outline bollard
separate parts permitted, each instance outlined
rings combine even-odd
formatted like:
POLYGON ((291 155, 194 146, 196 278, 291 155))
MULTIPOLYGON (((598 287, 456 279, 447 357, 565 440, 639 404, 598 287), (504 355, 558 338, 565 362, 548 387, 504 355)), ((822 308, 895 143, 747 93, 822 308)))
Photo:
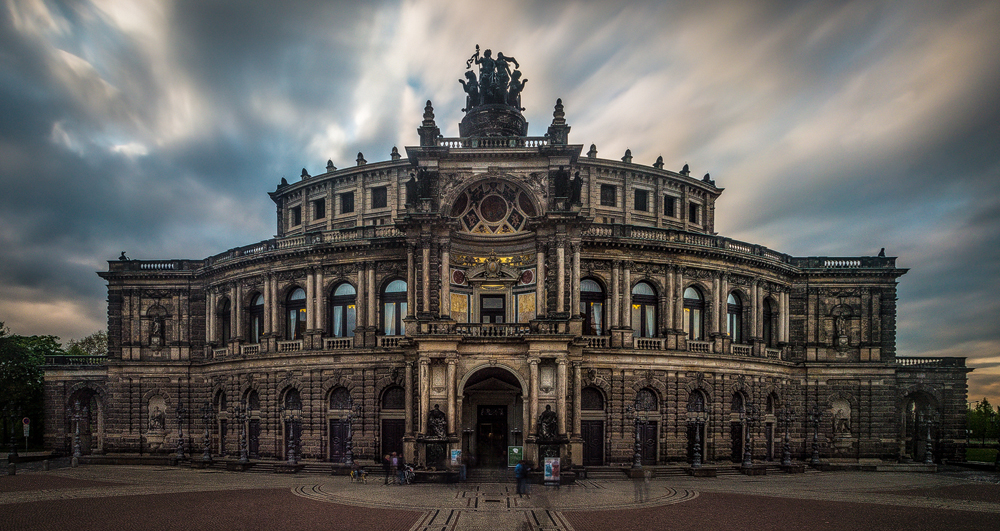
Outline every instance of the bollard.
POLYGON ((49 460, 43 460, 42 463, 42 470, 45 471, 49 471, 50 469, 50 464, 49 460))
POLYGON ((75 468, 79 466, 79 458, 74 456, 71 461, 71 467, 75 468))
POLYGON ((16 464, 14 463, 9 463, 7 467, 7 475, 12 476, 16 475, 16 464))

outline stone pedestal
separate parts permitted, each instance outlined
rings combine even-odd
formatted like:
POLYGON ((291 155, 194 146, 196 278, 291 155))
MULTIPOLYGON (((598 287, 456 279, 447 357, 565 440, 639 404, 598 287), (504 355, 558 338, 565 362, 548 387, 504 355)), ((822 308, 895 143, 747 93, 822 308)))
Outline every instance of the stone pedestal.
POLYGON ((282 463, 274 465, 274 473, 285 474, 295 474, 299 472, 304 468, 305 464, 295 464, 282 463))
POLYGON ((688 475, 695 477, 717 477, 717 469, 714 467, 706 467, 702 466, 697 468, 691 467, 686 468, 685 471, 688 475))
POLYGON ((749 467, 736 467, 737 470, 742 474, 750 476, 766 475, 766 467, 762 465, 756 465, 749 467))

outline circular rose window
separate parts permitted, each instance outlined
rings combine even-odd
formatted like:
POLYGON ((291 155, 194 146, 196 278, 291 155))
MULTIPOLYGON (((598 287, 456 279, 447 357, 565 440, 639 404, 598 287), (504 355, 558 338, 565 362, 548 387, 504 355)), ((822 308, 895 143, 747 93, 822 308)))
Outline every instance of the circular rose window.
POLYGON ((507 212, 507 205, 505 200, 501 197, 497 195, 489 195, 482 200, 479 210, 483 218, 488 222, 495 223, 505 219, 507 212))

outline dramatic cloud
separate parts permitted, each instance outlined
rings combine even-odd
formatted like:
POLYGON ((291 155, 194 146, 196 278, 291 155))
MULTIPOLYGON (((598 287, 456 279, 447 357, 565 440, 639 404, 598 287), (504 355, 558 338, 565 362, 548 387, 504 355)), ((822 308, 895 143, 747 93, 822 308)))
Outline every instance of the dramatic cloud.
POLYGON ((359 151, 370 161, 385 160, 392 148, 414 144, 425 101, 431 100, 444 135, 456 135, 464 99, 458 80, 476 44, 516 57, 528 81, 523 97, 532 134, 543 134, 557 97, 564 99, 573 142, 597 146, 601 157, 618 159, 628 147, 638 163, 650 164, 661 154, 670 169, 689 163, 697 176, 708 172, 726 190, 718 207, 719 233, 796 255, 873 255, 882 247, 910 272, 899 281, 899 355, 967 356, 976 371, 970 375, 970 398, 1000 399, 1000 218, 1000 128, 1000 4, 993 2, 701 2, 693 4, 573 2, 308 2, 94 1, 4 0, 0 5, 0 269, 0 319, 20 333, 45 333, 75 339, 104 326, 104 285, 94 274, 125 249, 132 258, 199 258, 273 236, 273 205, 265 194, 283 177, 322 172, 329 158, 339 167, 351 165, 359 151))

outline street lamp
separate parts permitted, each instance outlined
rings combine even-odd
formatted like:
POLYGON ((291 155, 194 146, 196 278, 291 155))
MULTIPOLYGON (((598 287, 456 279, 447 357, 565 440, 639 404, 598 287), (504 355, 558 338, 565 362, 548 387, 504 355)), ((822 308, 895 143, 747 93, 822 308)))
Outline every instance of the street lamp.
POLYGON ((931 406, 926 406, 922 413, 922 419, 926 427, 925 453, 924 464, 933 464, 933 448, 931 436, 932 436, 932 427, 938 423, 937 415, 931 406))
POLYGON ((300 413, 300 409, 287 408, 283 406, 279 409, 280 414, 284 420, 288 434, 287 453, 287 465, 295 465, 299 462, 296 453, 296 446, 295 442, 296 426, 300 413))
POLYGON ((701 436, 706 419, 704 413, 699 412, 687 421, 695 427, 695 437, 692 460, 692 468, 700 468, 702 465, 702 455, 701 436))
POLYGON ((211 404, 206 401, 201 409, 205 426, 204 437, 204 452, 201 460, 205 462, 212 462, 211 449, 210 426, 213 416, 213 409, 211 404))
POLYGON ((791 423, 795 420, 792 410, 786 407, 778 415, 778 421, 784 428, 783 454, 782 463, 783 466, 791 466, 791 455, 789 435, 789 428, 791 423))
POLYGON ((88 409, 85 405, 81 407, 80 401, 76 399, 74 408, 73 417, 75 424, 74 444, 73 455, 74 461, 76 461, 82 456, 80 432, 80 425, 83 415, 87 415, 88 409))
POLYGON ((627 406, 626 411, 630 414, 634 415, 634 432, 635 436, 634 445, 634 451, 633 462, 631 468, 636 469, 642 469, 642 448, 640 424, 644 424, 645 420, 640 417, 639 410, 640 405, 638 399, 633 406, 627 406))
POLYGON ((350 408, 345 419, 347 426, 347 434, 345 444, 345 465, 349 466, 353 466, 353 426, 352 428, 353 417, 362 413, 362 404, 356 404, 350 408))
POLYGON ((741 421, 745 426, 747 437, 747 443, 745 446, 744 458, 742 464, 742 468, 752 468, 753 464, 754 438, 755 428, 759 424, 761 417, 761 413, 759 407, 754 404, 748 404, 740 414, 741 421))
POLYGON ((183 460, 185 456, 184 453, 184 447, 183 424, 184 416, 187 412, 186 408, 185 408, 179 404, 176 410, 178 428, 177 451, 176 456, 178 460, 183 460))
POLYGON ((819 425, 822 419, 823 414, 818 404, 815 404, 807 417, 810 424, 811 422, 813 429, 812 456, 810 462, 810 466, 818 466, 820 463, 819 454, 818 433, 819 425))

